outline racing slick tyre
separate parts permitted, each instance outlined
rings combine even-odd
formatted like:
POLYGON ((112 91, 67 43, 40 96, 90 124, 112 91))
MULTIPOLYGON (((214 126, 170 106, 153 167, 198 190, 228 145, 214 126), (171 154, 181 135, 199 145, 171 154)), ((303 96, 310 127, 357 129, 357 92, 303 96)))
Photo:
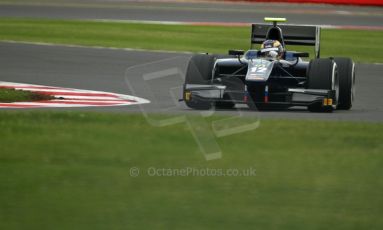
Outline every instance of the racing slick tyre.
POLYGON ((353 61, 349 58, 345 58, 337 57, 339 58, 334 58, 335 63, 336 62, 338 70, 339 80, 339 99, 337 109, 343 110, 347 110, 351 109, 355 94, 355 90, 354 86, 355 82, 355 65, 353 61))
MULTIPOLYGON (((339 80, 338 75, 337 66, 333 59, 319 58, 321 59, 314 59, 310 61, 308 71, 308 89, 320 89, 335 90, 336 94, 334 99, 338 102, 339 94, 339 80)), ((308 110, 312 112, 330 112, 334 109, 332 105, 328 106, 323 106, 321 101, 315 103, 308 106, 308 110)))
POLYGON ((215 104, 209 101, 202 100, 198 98, 186 98, 186 94, 185 89, 186 84, 202 84, 206 85, 211 83, 212 78, 212 74, 214 66, 216 59, 223 58, 229 58, 233 56, 227 55, 219 55, 199 54, 192 56, 189 62, 186 73, 185 80, 183 99, 184 99, 185 103, 189 108, 201 110, 207 110, 211 109, 214 104, 217 108, 224 109, 229 109, 233 108, 235 104, 231 102, 216 102, 215 104))
POLYGON ((191 57, 186 72, 185 81, 183 98, 185 103, 189 108, 201 110, 209 110, 212 106, 212 102, 206 101, 196 98, 188 98, 186 95, 185 88, 186 84, 208 84, 212 77, 212 72, 214 65, 215 61, 215 57, 213 55, 203 54, 198 54, 191 57))

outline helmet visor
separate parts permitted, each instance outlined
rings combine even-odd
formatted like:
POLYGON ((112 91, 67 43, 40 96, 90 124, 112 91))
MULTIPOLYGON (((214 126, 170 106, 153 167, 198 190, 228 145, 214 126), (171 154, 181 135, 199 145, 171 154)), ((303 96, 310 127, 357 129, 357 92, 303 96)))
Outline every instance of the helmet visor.
POLYGON ((270 51, 274 51, 278 52, 280 50, 276 47, 271 47, 273 48, 269 48, 261 49, 261 53, 269 52, 270 51))

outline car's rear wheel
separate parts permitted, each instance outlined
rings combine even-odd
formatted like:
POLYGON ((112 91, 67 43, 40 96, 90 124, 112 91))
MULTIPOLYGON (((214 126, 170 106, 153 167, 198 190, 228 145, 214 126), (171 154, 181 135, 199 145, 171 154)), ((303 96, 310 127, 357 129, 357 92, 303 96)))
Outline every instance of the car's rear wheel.
POLYGON ((351 109, 355 94, 355 65, 353 61, 349 58, 342 58, 338 57, 340 58, 334 58, 335 63, 336 62, 338 70, 339 78, 339 99, 337 109, 346 110, 347 110, 351 109))
MULTIPOLYGON (((308 85, 307 83, 309 89, 318 89, 335 90, 336 94, 334 99, 338 102, 339 94, 339 80, 338 75, 337 66, 333 59, 314 59, 309 62, 308 77, 308 85)), ((323 106, 322 102, 317 102, 308 106, 309 111, 314 112, 330 112, 334 109, 332 105, 323 106)))

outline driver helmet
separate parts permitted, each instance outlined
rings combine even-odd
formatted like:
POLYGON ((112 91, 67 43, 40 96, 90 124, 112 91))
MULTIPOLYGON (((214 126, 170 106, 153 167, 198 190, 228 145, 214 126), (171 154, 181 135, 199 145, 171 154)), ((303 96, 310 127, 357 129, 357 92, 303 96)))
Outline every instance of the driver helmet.
POLYGON ((283 55, 284 51, 284 49, 280 42, 277 40, 267 40, 262 43, 260 53, 261 51, 261 56, 264 57, 274 59, 281 59, 283 55))

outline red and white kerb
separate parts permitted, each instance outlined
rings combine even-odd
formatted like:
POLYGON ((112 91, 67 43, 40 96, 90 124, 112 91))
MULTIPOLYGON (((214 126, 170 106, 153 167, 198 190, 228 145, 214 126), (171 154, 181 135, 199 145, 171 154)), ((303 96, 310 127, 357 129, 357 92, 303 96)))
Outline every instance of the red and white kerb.
POLYGON ((83 90, 79 89, 55 87, 47 86, 26 84, 6 82, 0 82, 0 88, 10 88, 18 90, 33 91, 42 94, 53 96, 56 99, 42 101, 26 102, 0 103, 0 108, 31 108, 54 107, 80 107, 103 106, 116 106, 133 105, 151 103, 148 100, 133 96, 113 93, 100 91, 83 90))

